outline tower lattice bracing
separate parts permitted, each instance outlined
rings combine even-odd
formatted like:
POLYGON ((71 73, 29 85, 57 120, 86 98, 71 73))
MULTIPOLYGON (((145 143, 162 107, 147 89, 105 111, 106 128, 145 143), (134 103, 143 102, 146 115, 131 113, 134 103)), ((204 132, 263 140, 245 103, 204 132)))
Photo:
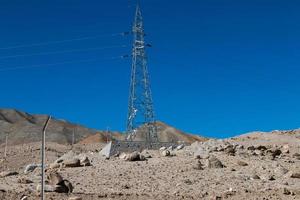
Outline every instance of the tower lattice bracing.
POLYGON ((157 132, 157 128, 155 124, 155 118, 154 113, 152 96, 150 87, 149 76, 147 66, 147 62, 146 47, 150 45, 145 43, 144 37, 145 37, 144 29, 143 20, 139 4, 136 9, 135 18, 133 26, 133 42, 132 55, 131 78, 129 100, 126 136, 126 141, 131 141, 135 139, 137 132, 142 130, 147 142, 158 142, 157 132))

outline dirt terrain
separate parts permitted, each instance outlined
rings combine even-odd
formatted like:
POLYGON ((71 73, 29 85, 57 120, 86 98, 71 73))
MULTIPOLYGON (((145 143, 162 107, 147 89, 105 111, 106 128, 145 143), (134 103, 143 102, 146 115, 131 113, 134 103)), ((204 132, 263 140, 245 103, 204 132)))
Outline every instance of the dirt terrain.
MULTIPOLYGON (((74 187, 72 193, 46 192, 46 199, 82 199, 86 200, 99 199, 139 199, 148 200, 154 199, 158 200, 173 199, 232 199, 236 200, 251 199, 280 199, 284 200, 295 199, 300 199, 300 147, 299 130, 294 131, 276 131, 269 133, 256 132, 224 140, 210 140, 203 142, 195 142, 190 146, 157 150, 146 150, 138 154, 121 154, 107 159, 99 155, 99 150, 106 144, 77 144, 73 148, 69 145, 62 145, 54 143, 47 143, 47 175, 58 173, 74 187), (75 166, 72 162, 77 157, 88 157, 91 166, 79 163, 75 166)), ((39 199, 36 188, 40 181, 40 169, 38 168, 25 174, 24 170, 27 164, 40 163, 40 143, 31 143, 31 144, 11 146, 6 160, 1 159, 0 172, 0 199, 39 199)), ((3 156, 3 145, 0 152, 3 156)), ((49 179, 47 184, 54 182, 49 179)))
MULTIPOLYGON (((0 144, 5 142, 6 133, 8 136, 8 142, 10 145, 30 143, 40 141, 41 137, 41 133, 45 122, 47 119, 48 115, 43 115, 31 114, 13 109, 0 109, 0 144)), ((121 140, 125 138, 123 133, 116 131, 108 131, 90 129, 78 124, 72 123, 65 120, 59 119, 52 117, 47 130, 46 139, 49 142, 53 142, 61 144, 72 144, 73 140, 73 133, 74 135, 74 143, 78 143, 85 144, 106 142, 112 138, 121 140)), ((159 134, 159 140, 164 142, 173 141, 183 141, 188 143, 192 143, 196 141, 203 141, 205 138, 198 136, 185 133, 162 122, 157 122, 156 124, 159 134)), ((146 136, 142 134, 141 135, 138 129, 138 134, 135 140, 144 141, 146 136)))

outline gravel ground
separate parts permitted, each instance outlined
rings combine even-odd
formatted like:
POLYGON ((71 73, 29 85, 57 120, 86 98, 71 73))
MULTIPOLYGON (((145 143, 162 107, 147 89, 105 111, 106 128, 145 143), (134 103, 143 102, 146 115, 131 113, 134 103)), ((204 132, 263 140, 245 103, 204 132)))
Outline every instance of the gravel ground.
MULTIPOLYGON (((85 200, 100 199, 143 199, 147 200, 184 199, 231 199, 235 200, 252 199, 300 199, 300 178, 292 178, 292 174, 300 173, 300 158, 296 156, 300 151, 300 140, 297 135, 280 134, 276 133, 264 134, 254 133, 226 140, 212 140, 205 142, 199 142, 180 150, 171 150, 171 156, 163 156, 160 151, 152 151, 142 152, 143 155, 152 155, 147 160, 131 162, 117 157, 106 159, 100 156, 98 152, 103 145, 76 145, 72 151, 86 155, 91 162, 91 166, 66 168, 62 167, 56 170, 65 179, 69 180, 72 184, 74 189, 72 194, 64 194, 53 192, 47 194, 45 199, 68 199, 73 196, 81 197, 85 200), (265 150, 258 150, 258 145, 265 146, 265 150), (250 146, 254 144, 254 149, 250 146)), ((27 164, 39 162, 40 156, 39 143, 30 143, 32 144, 14 146, 9 148, 8 158, 1 161, 0 171, 15 171, 20 174, 0 178, 0 199, 6 200, 11 199, 21 199, 24 194, 30 199, 39 199, 35 189, 40 180, 39 175, 41 171, 37 170, 24 175, 24 168, 27 164), (32 180, 34 183, 23 184, 19 183, 20 178, 32 180)), ((50 143, 47 146, 47 161, 48 165, 67 152, 71 150, 71 146, 67 146, 50 143)), ((3 148, 1 148, 1 154, 3 154, 3 148)))

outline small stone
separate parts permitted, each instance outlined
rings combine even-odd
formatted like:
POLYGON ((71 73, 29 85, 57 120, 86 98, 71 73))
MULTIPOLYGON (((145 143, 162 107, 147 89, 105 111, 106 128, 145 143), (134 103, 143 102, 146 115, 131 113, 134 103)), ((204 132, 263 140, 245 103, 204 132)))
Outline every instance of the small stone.
POLYGON ((28 197, 24 195, 25 196, 22 196, 20 200, 28 200, 28 197))
POLYGON ((283 194, 288 195, 292 194, 291 193, 287 188, 283 188, 283 194))
POLYGON ((227 155, 234 156, 235 154, 235 150, 233 146, 234 145, 229 145, 224 149, 226 150, 224 150, 227 155))
POLYGON ((281 166, 279 166, 274 169, 274 173, 279 177, 280 177, 286 174, 286 172, 287 174, 289 170, 288 170, 285 168, 281 166))
POLYGON ((21 178, 19 178, 17 182, 21 184, 29 184, 34 182, 24 177, 21 178))
POLYGON ((199 159, 195 165, 194 163, 193 169, 199 170, 203 170, 203 166, 200 160, 199 159))
POLYGON ((27 174, 30 172, 32 172, 38 167, 40 167, 40 165, 34 164, 28 164, 25 168, 24 173, 27 174))
POLYGON ((246 162, 242 161, 238 160, 240 161, 237 161, 237 164, 240 166, 248 166, 248 164, 246 162))
POLYGON ((208 160, 208 168, 223 168, 225 167, 220 160, 215 157, 216 156, 211 156, 208 160))
POLYGON ((260 178, 257 174, 253 174, 250 179, 255 180, 261 179, 260 178))
POLYGON ((269 176, 268 180, 271 181, 272 181, 276 180, 274 176, 272 175, 270 176, 269 176))

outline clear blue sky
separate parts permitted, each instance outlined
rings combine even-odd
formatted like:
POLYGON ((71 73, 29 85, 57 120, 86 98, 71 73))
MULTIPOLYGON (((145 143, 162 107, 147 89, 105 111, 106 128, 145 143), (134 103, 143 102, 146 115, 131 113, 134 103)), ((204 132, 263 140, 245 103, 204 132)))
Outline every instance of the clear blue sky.
MULTIPOLYGON (((264 0, 189 0, 183 1, 141 0, 147 36, 147 41, 153 45, 148 51, 153 96, 157 118, 184 131, 215 137, 227 137, 254 130, 292 129, 300 127, 300 62, 299 58, 300 48, 300 1, 264 0)), ((131 54, 131 37, 114 36, 113 34, 131 30, 135 4, 132 0, 89 1, 69 0, 36 1, 32 0, 22 1, 10 0, 0 2, 0 83, 2 90, 0 98, 0 107, 18 109, 32 113, 45 113, 93 128, 104 129, 108 126, 114 130, 124 130, 126 121, 130 68, 131 59, 110 59, 126 54, 131 54), (32 44, 81 38, 91 36, 99 36, 88 40, 80 40, 36 46, 29 46, 32 44), (41 67, 12 70, 6 68, 40 65, 41 67), (46 65, 61 62, 75 62, 58 65, 46 65), (63 53, 49 54, 44 52, 67 51, 63 53), (90 59, 97 59, 90 62, 76 62, 90 59), (75 49, 86 49, 83 51, 68 52, 75 49), (10 48, 21 45, 25 47, 10 48)))

